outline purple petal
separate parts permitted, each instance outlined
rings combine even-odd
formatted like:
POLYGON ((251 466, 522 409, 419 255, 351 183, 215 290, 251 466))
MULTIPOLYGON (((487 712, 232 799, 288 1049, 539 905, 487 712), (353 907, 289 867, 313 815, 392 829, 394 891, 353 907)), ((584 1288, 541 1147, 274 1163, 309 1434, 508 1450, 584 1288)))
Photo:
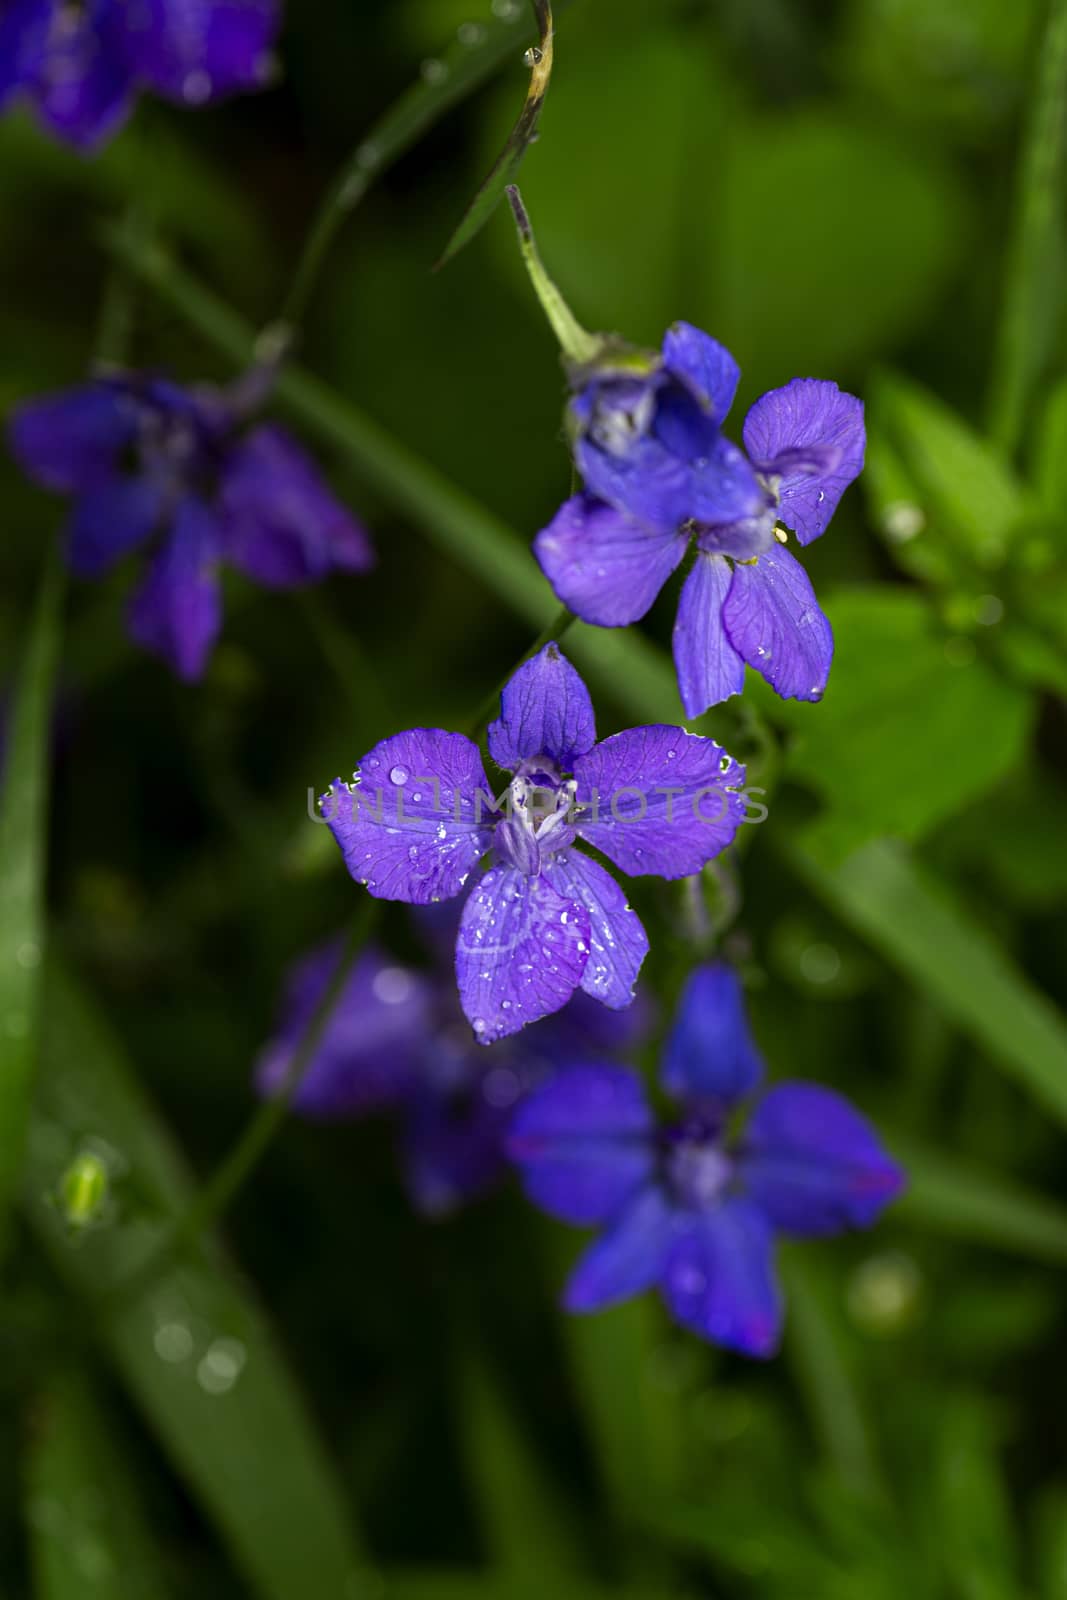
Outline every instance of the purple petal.
POLYGON ((787 551, 781 548, 760 557, 754 565, 737 564, 723 607, 723 621, 730 643, 747 664, 759 672, 781 697, 812 701, 822 699, 833 658, 833 632, 818 604, 807 573, 787 551))
POLYGON ((33 81, 39 66, 56 9, 57 0, 8 0, 0 9, 0 109, 4 108, 10 96, 33 81))
POLYGON ((221 625, 221 595, 217 572, 219 548, 218 529, 214 516, 203 503, 190 497, 180 503, 173 527, 149 566, 147 576, 132 597, 128 615, 129 634, 142 647, 164 658, 182 680, 196 681, 203 673, 221 625))
POLYGON ((589 494, 605 502, 622 515, 629 516, 660 535, 673 534, 691 512, 691 451, 695 436, 705 436, 705 420, 692 403, 684 420, 675 419, 669 403, 663 421, 666 438, 649 433, 627 444, 624 450, 608 450, 587 434, 580 434, 574 449, 575 460, 589 494), (684 448, 679 449, 679 432, 684 440, 684 448))
POLYGON ((746 1199, 731 1197, 707 1212, 696 1213, 674 1242, 660 1287, 674 1319, 704 1339, 749 1356, 765 1358, 774 1354, 780 1341, 783 1307, 774 1267, 772 1231, 761 1211, 746 1199))
MULTIPOLYGON (((422 976, 387 959, 378 950, 368 949, 355 964, 331 1013, 293 1101, 295 1110, 317 1120, 357 1117, 397 1103, 410 1089, 433 1026, 431 984, 422 976)), ((257 1063, 256 1080, 260 1092, 269 1097, 283 1086, 297 1050, 336 973, 343 942, 336 940, 297 963, 287 982, 279 1029, 257 1063)))
POLYGON ((109 483, 114 478, 122 452, 133 441, 137 426, 136 409, 122 392, 109 384, 90 384, 28 402, 14 412, 8 429, 12 451, 23 471, 41 486, 63 493, 85 492, 109 483))
POLYGON ((367 533, 332 493, 312 460, 285 431, 273 425, 256 428, 236 449, 224 472, 219 503, 229 561, 258 583, 272 587, 291 587, 318 581, 333 570, 364 571, 373 565, 374 555, 367 533))
POLYGON ((763 1061, 749 1031, 742 987, 735 971, 724 963, 718 962, 696 968, 685 985, 673 1028, 666 1043, 662 1071, 663 1089, 682 1102, 700 1102, 728 1111, 753 1092, 763 1076, 763 1061))
POLYGON ((583 811, 575 830, 627 873, 675 878, 695 873, 731 843, 746 813, 740 792, 746 773, 713 740, 688 734, 682 729, 659 724, 616 733, 575 764, 576 802, 583 811))
POLYGON ((68 533, 68 565, 77 576, 88 579, 96 578, 149 537, 161 517, 162 501, 158 489, 145 477, 119 478, 83 493, 74 506, 68 533))
POLYGON ((648 1289, 660 1278, 670 1252, 672 1238, 677 1225, 677 1215, 659 1185, 648 1184, 631 1198, 612 1225, 591 1245, 580 1259, 567 1284, 563 1302, 566 1310, 579 1313, 595 1311, 620 1302, 648 1289))
POLYGON ((612 1065, 572 1065, 533 1091, 515 1112, 507 1144, 509 1157, 519 1166, 525 1192, 538 1207, 553 1216, 576 1225, 596 1225, 613 1217, 630 1195, 652 1175, 655 1159, 655 1122, 638 1073, 612 1065))
POLYGON ((849 1227, 870 1227, 905 1184, 904 1173, 888 1155, 870 1123, 840 1095, 812 1083, 783 1083, 770 1091, 754 1112, 745 1136, 742 1169, 746 1193, 763 1209, 775 1227, 798 1236, 827 1235, 849 1227))
POLYGON ((558 894, 544 877, 528 877, 507 864, 492 867, 472 892, 464 908, 456 945, 456 970, 462 1007, 480 1043, 487 1044, 561 1008, 580 984, 589 955, 589 917, 585 907, 558 894))
POLYGON ((733 402, 740 375, 740 368, 728 350, 704 332, 685 322, 677 322, 667 331, 662 348, 663 365, 674 378, 683 383, 698 400, 716 426, 724 420, 733 402))
POLYGON ((504 1148, 513 1108, 493 1104, 477 1086, 468 1097, 433 1096, 425 1092, 416 1095, 403 1140, 403 1156, 406 1178, 413 1205, 424 1216, 439 1218, 452 1214, 458 1207, 486 1190, 507 1170, 504 1148))
POLYGON ((711 525, 732 524, 760 517, 767 507, 767 493, 761 485, 743 452, 729 440, 719 437, 709 452, 693 462, 687 496, 686 516, 711 525))
POLYGON ((348 871, 377 898, 422 904, 459 895, 471 871, 492 844, 493 824, 490 792, 476 745, 461 734, 417 728, 388 738, 373 748, 360 763, 357 783, 350 787, 335 786, 323 801, 323 813, 342 851, 348 871))
POLYGON ((723 604, 732 582, 732 569, 723 557, 698 552, 694 565, 682 588, 673 635, 673 650, 681 699, 687 717, 696 717, 710 707, 742 692, 744 681, 744 662, 729 642, 722 619, 723 604))
POLYGON ((565 850, 548 860, 543 867, 544 874, 560 894, 585 906, 590 920, 590 954, 582 978, 582 990, 608 1007, 616 1010, 628 1007, 634 998, 634 987, 649 946, 647 935, 637 915, 627 903, 625 893, 607 871, 595 861, 576 850, 565 850))
POLYGON ((794 530, 801 545, 809 544, 825 530, 844 490, 862 470, 865 446, 863 403, 827 380, 795 379, 783 387, 769 392, 754 403, 744 423, 743 437, 746 450, 761 473, 779 478, 779 519, 794 530), (810 461, 802 459, 806 447, 815 447, 810 461))
POLYGON ((201 104, 235 91, 261 88, 266 80, 270 53, 280 24, 279 0, 179 0, 140 0, 128 26, 129 48, 141 76, 160 94, 191 104, 201 104))
POLYGON ((548 644, 532 659, 521 666, 505 686, 501 698, 501 716, 488 727, 489 754, 500 767, 513 771, 523 763, 547 755, 563 770, 571 771, 575 758, 591 749, 596 739, 594 714, 591 698, 582 678, 553 642, 548 644))
POLYGON ((48 41, 37 68, 33 87, 36 106, 42 120, 57 135, 87 154, 111 136, 126 118, 133 105, 133 79, 125 48, 119 9, 107 0, 90 0, 84 11, 61 8, 50 30, 48 41))
POLYGON ((579 495, 564 503, 550 524, 535 537, 534 554, 557 597, 583 620, 601 626, 626 626, 643 616, 683 557, 689 537, 672 524, 663 532, 589 495, 579 495))

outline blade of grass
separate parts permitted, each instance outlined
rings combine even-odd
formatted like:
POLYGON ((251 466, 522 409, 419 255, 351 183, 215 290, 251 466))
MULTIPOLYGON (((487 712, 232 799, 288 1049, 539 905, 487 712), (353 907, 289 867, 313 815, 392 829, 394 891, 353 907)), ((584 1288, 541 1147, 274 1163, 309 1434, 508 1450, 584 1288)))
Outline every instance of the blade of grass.
POLYGON ((531 0, 539 31, 539 43, 528 50, 525 59, 531 70, 530 83, 521 113, 492 169, 480 187, 448 241, 437 265, 438 269, 448 263, 483 227, 503 197, 507 187, 516 174, 529 146, 535 139, 538 122, 551 77, 554 51, 554 32, 552 10, 548 0, 531 0))
POLYGON ((990 386, 989 413, 991 434, 1005 454, 1015 454, 1022 436, 1033 391, 1048 351, 1055 348, 1055 325, 1060 313, 1063 247, 1062 188, 1067 132, 1067 0, 1049 0, 1044 31, 1035 54, 1035 83, 1028 110, 1028 124, 1020 158, 1001 315, 997 333, 990 386))
POLYGON ((994 939, 955 901, 949 888, 920 867, 906 848, 891 841, 881 841, 861 849, 836 868, 828 868, 794 845, 784 846, 788 859, 806 883, 852 927, 921 990, 1001 1067, 1060 1120, 1067 1122, 1067 1025, 1048 999, 1032 986, 994 939))
POLYGON ((48 556, 16 686, 0 807, 0 1029, 5 1043, 0 1061, 0 1255, 5 1247, 11 1206, 19 1184, 38 1047, 42 956, 45 939, 44 885, 49 806, 48 775, 51 720, 59 657, 64 584, 58 549, 53 547, 48 556))
POLYGON ((187 1212, 195 1191, 183 1163, 89 1000, 55 964, 49 964, 41 1074, 33 1118, 24 1194, 28 1218, 60 1277, 84 1304, 119 1372, 179 1472, 230 1549, 251 1590, 261 1600, 305 1600, 309 1594, 358 1596, 359 1552, 341 1492, 299 1394, 277 1351, 265 1318, 216 1249, 160 1272, 142 1294, 111 1302, 107 1292, 141 1263, 187 1212), (72 1159, 87 1146, 103 1155, 111 1172, 112 1211, 97 1227, 73 1234, 53 1196, 72 1159))
POLYGON ((960 1164, 937 1151, 928 1150, 891 1130, 883 1129, 890 1147, 908 1172, 908 1186, 893 1208, 893 1219, 913 1221, 950 1235, 1067 1266, 1067 1209, 1024 1189, 996 1173, 960 1164))
POLYGON ((26 1521, 29 1528, 35 1600, 124 1600, 134 1594, 141 1600, 162 1600, 168 1592, 158 1551, 139 1500, 137 1479, 107 1414, 84 1375, 61 1371, 51 1375, 46 1393, 35 1403, 26 1471, 26 1521))

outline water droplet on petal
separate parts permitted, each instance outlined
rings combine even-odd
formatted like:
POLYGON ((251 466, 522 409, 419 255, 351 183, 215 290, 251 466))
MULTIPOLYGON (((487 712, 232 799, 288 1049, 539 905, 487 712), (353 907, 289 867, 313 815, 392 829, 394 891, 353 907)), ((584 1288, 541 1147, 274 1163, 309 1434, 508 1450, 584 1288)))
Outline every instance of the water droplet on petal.
POLYGON ((407 783, 410 776, 409 770, 402 765, 398 764, 391 769, 389 774, 390 780, 394 785, 401 786, 407 783))

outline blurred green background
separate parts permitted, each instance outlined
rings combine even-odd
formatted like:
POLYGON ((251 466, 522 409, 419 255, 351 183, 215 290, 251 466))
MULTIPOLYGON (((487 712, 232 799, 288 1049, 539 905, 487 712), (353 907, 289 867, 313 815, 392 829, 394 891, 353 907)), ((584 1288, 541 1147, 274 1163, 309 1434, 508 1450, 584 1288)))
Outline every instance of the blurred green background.
MULTIPOLYGON (((554 1306, 576 1238, 532 1216, 508 1188, 438 1226, 409 1213, 386 1127, 288 1127, 206 1251, 180 1263, 139 1302, 108 1287, 166 1227, 252 1115, 250 1072, 289 960, 346 921, 356 893, 306 800, 384 734, 414 724, 462 727, 554 609, 525 546, 568 491, 560 370, 503 212, 441 273, 429 270, 520 110, 527 23, 486 85, 461 101, 372 189, 330 254, 298 357, 343 403, 339 413, 287 390, 286 414, 373 529, 380 561, 370 578, 332 583, 312 607, 233 582, 223 641, 203 686, 183 689, 121 635, 122 577, 74 590, 67 605, 53 763, 48 966, 27 1173, 0 1294, 0 1593, 43 1596, 479 1600, 610 1594, 767 1600, 1063 1600, 1067 1595, 1065 1184, 1067 896, 1067 379, 1055 253, 1063 199, 1051 195, 1033 273, 1014 255, 1017 171, 1046 12, 1028 0, 574 0, 558 18, 554 81, 521 184, 549 267, 582 321, 652 345, 681 316, 726 342, 744 370, 738 408, 796 374, 833 378, 868 402, 869 467, 806 562, 839 643, 823 704, 783 705, 761 690, 704 720, 771 790, 769 821, 745 838, 742 912, 727 941, 751 983, 754 1024, 774 1072, 845 1088, 912 1169, 911 1191, 874 1234, 814 1245, 786 1260, 791 1313, 784 1355, 768 1368, 717 1354, 674 1330, 651 1302, 572 1324, 554 1306), (112 1191, 103 1224, 80 1237, 66 1225, 56 1187, 78 1152, 103 1155, 112 1191), (1030 344, 1020 427, 1004 422, 1003 305, 1014 280, 1030 344), (388 461, 360 418, 371 417, 418 459, 388 461), (163 1350, 190 1328, 200 1365, 163 1350), (430 467, 477 502, 447 502, 430 467)), ((276 314, 317 202, 340 165, 409 84, 440 90, 464 52, 490 48, 510 8, 439 0, 290 2, 275 89, 195 116, 151 105, 91 164, 48 143, 21 114, 0 122, 0 405, 80 379, 109 266, 105 232, 134 204, 177 260, 256 327, 276 314)), ((62 511, 1 457, 0 670, 10 693, 40 571, 62 511)), ((580 645, 603 731, 679 714, 661 658, 626 635, 580 645)), ((139 288, 131 358, 184 379, 229 377, 234 365, 172 297, 139 288)), ((648 975, 666 1017, 688 962, 677 888, 651 883, 634 896, 654 938, 648 975)), ((672 592, 641 627, 655 647, 669 647, 672 592)), ((384 935, 400 955, 418 955, 403 913, 389 910, 384 935)))

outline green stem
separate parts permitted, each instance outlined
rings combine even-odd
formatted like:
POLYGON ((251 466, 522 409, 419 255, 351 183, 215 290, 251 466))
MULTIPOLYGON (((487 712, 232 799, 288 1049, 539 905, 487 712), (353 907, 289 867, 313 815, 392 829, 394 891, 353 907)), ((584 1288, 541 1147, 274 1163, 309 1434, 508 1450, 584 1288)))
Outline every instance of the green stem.
MULTIPOLYGON (((436 60, 424 67, 420 80, 409 88, 367 132, 327 191, 312 222, 279 316, 279 325, 290 334, 301 322, 335 239, 375 182, 446 113, 489 79, 499 66, 517 57, 521 43, 529 34, 529 21, 523 13, 510 21, 495 19, 484 24, 468 24, 460 29, 455 43, 436 60)), ((563 10, 573 0, 557 0, 557 9, 563 10)))
POLYGON ((563 607, 541 632, 520 659, 497 684, 483 703, 476 717, 470 725, 470 738, 477 740, 498 709, 500 695, 504 687, 521 665, 535 655, 548 643, 560 640, 577 618, 568 608, 563 607))
POLYGON ((565 357, 577 366, 586 366, 592 363, 601 351, 603 341, 592 335, 580 325, 570 310, 558 288, 545 269, 538 250, 530 221, 517 186, 509 185, 506 191, 518 230, 521 252, 534 289, 565 357))
POLYGON ((219 1220, 254 1171, 279 1132, 357 960, 380 914, 382 902, 367 896, 359 906, 337 966, 299 1042, 279 1089, 256 1110, 222 1162, 157 1247, 116 1285, 108 1298, 112 1311, 139 1297, 187 1247, 195 1243, 206 1229, 219 1220))
POLYGON ((1060 310, 1062 246, 1061 191, 1067 133, 1067 0, 1049 0, 1046 25, 1037 53, 1036 80, 1020 162, 1001 316, 996 340, 990 395, 990 430, 1005 454, 1014 455, 1021 439, 1035 383, 1039 377, 1060 310))

